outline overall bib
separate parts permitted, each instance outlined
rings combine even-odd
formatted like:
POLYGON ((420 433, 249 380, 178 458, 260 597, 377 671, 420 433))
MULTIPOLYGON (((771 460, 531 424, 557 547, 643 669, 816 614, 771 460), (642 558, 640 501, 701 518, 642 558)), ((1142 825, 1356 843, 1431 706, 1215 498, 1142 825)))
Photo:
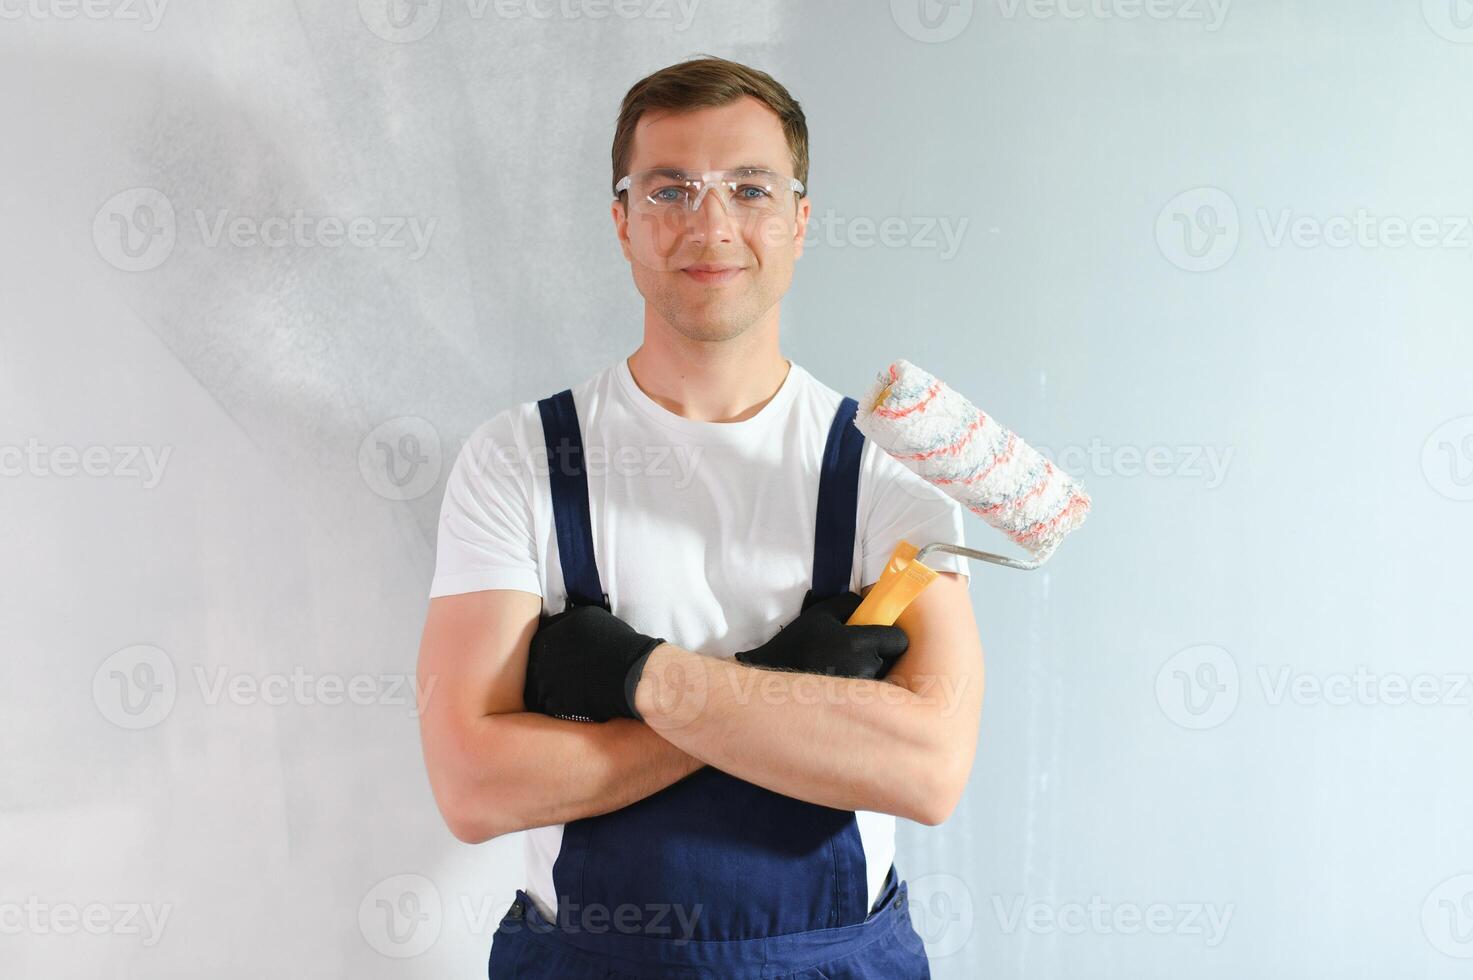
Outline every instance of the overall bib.
MULTIPOLYGON (((854 813, 789 798, 708 766, 646 798, 614 812, 569 822, 552 870, 560 921, 550 924, 521 888, 495 932, 488 969, 491 980, 632 980, 636 978, 847 980, 929 980, 928 960, 909 918, 906 887, 891 864, 880 899, 869 909, 864 850, 854 813)), ((595 561, 580 429, 570 389, 538 401, 549 455, 553 512, 568 603, 610 606, 595 561)), ((862 436, 853 423, 857 402, 843 398, 831 426, 821 465, 810 603, 850 590, 862 436)))

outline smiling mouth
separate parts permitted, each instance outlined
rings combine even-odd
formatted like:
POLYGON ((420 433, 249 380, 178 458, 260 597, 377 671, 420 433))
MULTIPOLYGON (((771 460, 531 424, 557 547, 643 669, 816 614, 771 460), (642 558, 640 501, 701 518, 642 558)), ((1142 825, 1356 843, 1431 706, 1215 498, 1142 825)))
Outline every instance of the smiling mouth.
POLYGON ((745 270, 741 267, 734 267, 718 270, 703 270, 692 267, 683 269, 682 273, 700 283, 708 285, 718 285, 731 281, 745 270))

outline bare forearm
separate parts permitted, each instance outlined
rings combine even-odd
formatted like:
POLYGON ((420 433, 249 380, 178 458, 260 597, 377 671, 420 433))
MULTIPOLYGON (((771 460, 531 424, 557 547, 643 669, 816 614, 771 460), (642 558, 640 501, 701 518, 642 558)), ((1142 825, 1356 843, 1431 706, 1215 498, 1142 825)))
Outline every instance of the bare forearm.
POLYGON ((914 685, 914 691, 897 683, 755 669, 731 660, 704 656, 665 643, 650 656, 636 696, 636 706, 652 729, 686 753, 735 776, 798 799, 842 809, 883 811, 930 824, 938 800, 966 777, 958 768, 969 766, 971 753, 951 743, 954 730, 946 718, 964 703, 966 677, 939 677, 933 685, 914 685))
POLYGON ((475 842, 523 829, 567 822, 616 810, 656 793, 704 765, 640 722, 620 718, 602 724, 570 721, 524 712, 484 716, 473 726, 462 750, 453 776, 454 812, 458 814, 457 837, 475 842))

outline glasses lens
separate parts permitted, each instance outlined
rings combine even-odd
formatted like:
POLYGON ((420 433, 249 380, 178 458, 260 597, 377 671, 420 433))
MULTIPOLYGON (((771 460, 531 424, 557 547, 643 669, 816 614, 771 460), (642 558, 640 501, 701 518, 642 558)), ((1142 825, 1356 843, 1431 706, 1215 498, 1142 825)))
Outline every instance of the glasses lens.
POLYGON ((653 214, 691 212, 699 205, 704 207, 704 198, 712 193, 719 194, 728 213, 734 216, 777 214, 792 206, 793 198, 790 179, 770 171, 760 170, 730 171, 715 179, 703 189, 701 179, 674 171, 654 170, 632 174, 629 195, 630 208, 640 212, 653 214))
POLYGON ((641 210, 656 211, 684 209, 693 193, 692 183, 666 171, 648 171, 632 175, 629 196, 631 205, 641 210))
POLYGON ((725 172, 704 186, 699 175, 670 170, 648 170, 631 174, 627 197, 630 245, 633 259, 648 268, 663 272, 677 271, 696 259, 691 252, 697 229, 696 215, 718 205, 707 202, 714 194, 724 208, 727 220, 738 227, 741 237, 751 243, 759 238, 775 247, 792 240, 796 197, 790 177, 765 170, 751 169, 725 172))

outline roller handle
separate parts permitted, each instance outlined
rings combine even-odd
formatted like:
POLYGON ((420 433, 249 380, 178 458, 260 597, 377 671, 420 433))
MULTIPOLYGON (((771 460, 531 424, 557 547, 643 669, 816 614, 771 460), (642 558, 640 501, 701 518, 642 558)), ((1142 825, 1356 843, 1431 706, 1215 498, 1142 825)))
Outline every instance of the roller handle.
POLYGON ((907 606, 939 574, 917 559, 918 548, 902 540, 897 545, 878 580, 849 619, 847 625, 893 625, 907 606))
POLYGON ((922 559, 931 552, 945 552, 1022 570, 1032 570, 1042 565, 1052 553, 1053 548, 1029 560, 1012 558, 945 543, 931 543, 920 549, 902 540, 894 550, 879 579, 847 622, 848 625, 893 625, 907 606, 939 573, 923 563, 922 559))

